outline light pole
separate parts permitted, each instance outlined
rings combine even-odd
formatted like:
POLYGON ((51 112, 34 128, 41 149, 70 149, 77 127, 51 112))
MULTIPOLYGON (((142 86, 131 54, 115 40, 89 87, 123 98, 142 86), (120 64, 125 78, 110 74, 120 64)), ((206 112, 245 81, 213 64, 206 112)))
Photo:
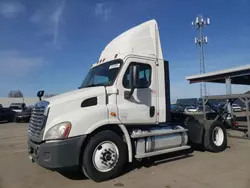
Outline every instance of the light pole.
MULTIPOLYGON (((205 26, 210 25, 210 18, 206 18, 206 19, 201 15, 200 15, 196 17, 195 21, 192 22, 192 24, 194 27, 198 31, 198 35, 199 36, 195 37, 195 44, 199 46, 200 48, 200 74, 202 74, 206 72, 205 69, 204 50, 204 44, 207 44, 208 42, 208 37, 203 35, 203 30, 205 26)), ((206 83, 204 82, 203 81, 200 85, 200 96, 203 102, 203 110, 205 113, 205 101, 204 96, 208 95, 207 94, 206 83)))

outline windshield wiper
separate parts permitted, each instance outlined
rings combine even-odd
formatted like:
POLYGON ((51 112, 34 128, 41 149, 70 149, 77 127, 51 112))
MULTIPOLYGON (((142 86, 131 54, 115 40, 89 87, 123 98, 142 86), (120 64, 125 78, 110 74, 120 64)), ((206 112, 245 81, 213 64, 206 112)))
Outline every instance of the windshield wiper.
POLYGON ((80 87, 82 88, 93 87, 102 86, 106 86, 102 83, 100 84, 91 84, 84 87, 80 87))

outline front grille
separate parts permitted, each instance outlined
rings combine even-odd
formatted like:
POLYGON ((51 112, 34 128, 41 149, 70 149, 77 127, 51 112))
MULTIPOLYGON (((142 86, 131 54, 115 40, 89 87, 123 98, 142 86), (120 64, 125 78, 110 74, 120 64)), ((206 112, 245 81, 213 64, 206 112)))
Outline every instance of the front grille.
POLYGON ((31 115, 29 123, 29 136, 37 139, 41 138, 41 133, 44 127, 45 123, 44 121, 46 120, 44 114, 45 111, 48 104, 43 101, 42 102, 38 102, 33 109, 31 115))

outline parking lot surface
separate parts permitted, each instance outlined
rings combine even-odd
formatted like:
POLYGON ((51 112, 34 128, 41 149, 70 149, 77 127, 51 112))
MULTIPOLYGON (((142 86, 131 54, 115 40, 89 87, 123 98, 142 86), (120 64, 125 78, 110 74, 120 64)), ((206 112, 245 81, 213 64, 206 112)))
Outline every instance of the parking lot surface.
POLYGON ((113 180, 101 183, 96 183, 83 177, 79 174, 69 173, 65 175, 47 170, 28 160, 26 143, 27 141, 27 124, 5 123, 0 124, 0 188, 58 188, 56 187, 64 188, 68 187, 72 188, 89 187, 93 188, 102 187, 128 187, 145 188, 149 187, 160 188, 244 188, 250 188, 250 141, 246 140, 229 138, 228 149, 224 152, 215 154, 207 152, 195 151, 187 156, 173 159, 169 158, 164 161, 160 161, 148 167, 133 167, 133 165, 121 176, 113 180))

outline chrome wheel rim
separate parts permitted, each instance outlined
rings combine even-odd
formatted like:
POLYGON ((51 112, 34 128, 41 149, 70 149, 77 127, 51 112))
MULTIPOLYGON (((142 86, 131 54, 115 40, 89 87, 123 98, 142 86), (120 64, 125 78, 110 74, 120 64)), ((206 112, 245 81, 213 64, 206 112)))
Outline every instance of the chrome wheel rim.
POLYGON ((105 141, 105 142, 100 143, 95 149, 93 153, 92 160, 94 166, 98 171, 103 172, 107 172, 113 169, 116 165, 118 161, 119 157, 119 151, 117 147, 113 142, 109 141, 105 141))
POLYGON ((217 126, 218 127, 215 127, 212 133, 212 139, 215 145, 217 146, 221 146, 223 144, 224 138, 224 133, 222 129, 223 128, 221 128, 217 126))

